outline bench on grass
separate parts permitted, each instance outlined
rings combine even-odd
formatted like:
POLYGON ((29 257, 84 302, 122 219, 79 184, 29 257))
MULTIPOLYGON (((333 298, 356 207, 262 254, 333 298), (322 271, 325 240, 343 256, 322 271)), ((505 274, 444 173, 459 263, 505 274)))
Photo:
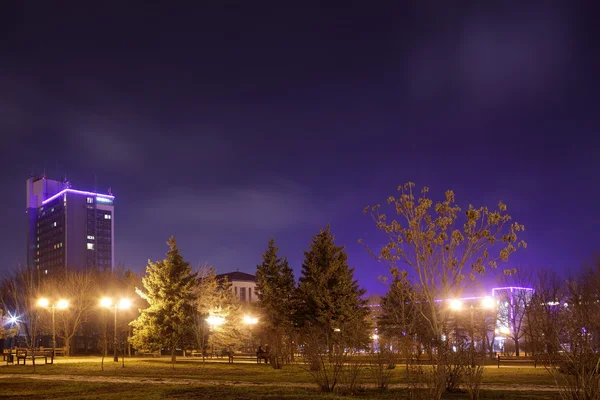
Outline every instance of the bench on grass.
POLYGON ((34 350, 22 349, 17 349, 16 351, 17 365, 20 365, 21 360, 23 361, 23 365, 26 365, 26 360, 29 359, 35 364, 35 358, 44 358, 46 364, 53 364, 53 359, 54 357, 51 350, 49 351, 34 350), (47 360, 50 359, 50 362, 47 360))
POLYGON ((257 351, 256 353, 256 357, 257 363, 261 363, 261 360, 264 360, 266 364, 269 363, 269 352, 263 351, 257 351))
MULTIPOLYGON (((66 347, 56 347, 54 351, 54 356, 59 356, 57 355, 65 356, 66 354, 66 347)), ((52 351, 52 348, 42 347, 40 347, 39 350, 42 351, 52 351)))
POLYGON ((498 355, 497 358, 497 364, 498 368, 500 368, 501 362, 512 363, 524 363, 533 364, 534 367, 537 367, 537 360, 536 358, 517 356, 504 356, 498 355))
POLYGON ((14 353, 13 349, 9 348, 5 348, 4 350, 3 348, 3 361, 8 361, 6 360, 10 358, 9 356, 14 353))
POLYGON ((153 350, 155 351, 147 350, 139 350, 138 353, 141 356, 152 356, 153 358, 158 357, 160 357, 160 350, 153 350))

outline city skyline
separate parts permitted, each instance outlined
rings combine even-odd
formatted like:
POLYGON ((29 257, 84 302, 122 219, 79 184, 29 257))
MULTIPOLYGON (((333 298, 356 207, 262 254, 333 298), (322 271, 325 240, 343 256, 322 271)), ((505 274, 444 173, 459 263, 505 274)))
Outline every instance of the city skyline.
POLYGON ((149 5, 99 6, 92 14, 76 4, 61 11, 44 4, 14 4, 5 13, 15 17, 5 25, 10 44, 2 44, 6 59, 0 67, 0 169, 5 188, 0 203, 1 276, 26 261, 22 185, 31 172, 59 179, 66 175, 76 189, 105 192, 111 187, 119 200, 115 262, 143 274, 147 260, 163 259, 167 239, 174 234, 186 260, 195 267, 208 263, 220 273, 238 270, 253 274, 271 236, 298 276, 303 255, 313 235, 330 223, 338 244, 345 244, 357 280, 373 294, 386 292, 376 279, 388 271, 369 257, 357 240, 361 238, 374 247, 386 243, 362 211, 366 205, 381 203, 407 180, 429 188, 436 201, 450 188, 464 210, 469 204, 493 207, 501 200, 507 204, 509 213, 527 228, 522 235, 529 248, 516 252, 504 267, 544 268, 565 275, 592 259, 598 247, 599 143, 595 99, 598 83, 593 52, 596 28, 589 13, 577 5, 520 6, 498 9, 486 5, 457 7, 440 5, 435 9, 410 5, 336 8, 307 6, 293 11, 247 5, 198 7, 186 12, 149 5), (164 17, 160 31, 154 28, 158 17, 164 17))

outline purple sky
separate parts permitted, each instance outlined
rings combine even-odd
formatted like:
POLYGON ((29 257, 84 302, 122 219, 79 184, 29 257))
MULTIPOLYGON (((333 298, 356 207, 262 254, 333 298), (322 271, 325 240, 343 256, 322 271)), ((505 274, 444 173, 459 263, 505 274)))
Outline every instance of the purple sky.
POLYGON ((371 292, 383 291, 376 278, 387 271, 372 261, 356 242, 361 236, 377 247, 382 238, 362 211, 366 204, 380 203, 406 180, 429 186, 435 197, 452 188, 460 205, 493 205, 503 199, 516 221, 525 224, 528 249, 515 255, 508 265, 572 271, 598 252, 600 149, 597 93, 599 89, 597 43, 598 29, 586 2, 521 2, 500 8, 466 2, 460 7, 445 2, 421 0, 388 7, 362 2, 343 2, 344 7, 319 7, 317 2, 282 8, 282 2, 232 2, 225 6, 183 7, 147 5, 142 2, 84 4, 80 2, 6 2, 0 15, 0 172, 4 186, 0 202, 0 275, 25 259, 25 181, 33 170, 60 179, 65 173, 76 189, 93 189, 96 174, 99 192, 111 187, 116 197, 116 261, 141 272, 147 260, 163 257, 168 237, 174 234, 191 264, 213 264, 220 273, 236 269, 252 273, 272 235, 297 272, 312 235, 329 222, 339 244, 346 244, 358 280, 371 292))

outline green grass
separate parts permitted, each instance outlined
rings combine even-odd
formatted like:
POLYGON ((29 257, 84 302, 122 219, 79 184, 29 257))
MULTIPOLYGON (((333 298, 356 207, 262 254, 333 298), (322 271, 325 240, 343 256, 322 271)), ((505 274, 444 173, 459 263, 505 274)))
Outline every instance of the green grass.
MULTIPOLYGON (((405 399, 406 392, 401 385, 406 382, 404 365, 392 370, 391 389, 383 392, 373 389, 374 380, 368 369, 363 369, 360 381, 364 388, 351 396, 343 393, 329 394, 318 392, 310 374, 298 365, 287 365, 281 370, 275 370, 266 364, 245 363, 229 364, 185 359, 179 360, 173 370, 168 358, 152 359, 127 359, 124 368, 110 360, 105 362, 104 372, 100 366, 100 358, 84 361, 75 357, 54 365, 38 365, 34 371, 32 365, 22 366, 0 366, 0 375, 21 375, 0 379, 0 398, 26 398, 109 399, 161 399, 165 398, 188 399, 194 398, 227 399, 344 399, 352 398, 379 399, 405 399), (101 382, 59 381, 50 376, 68 375, 99 378, 103 377, 118 378, 141 378, 160 382, 101 382), (49 377, 42 381, 45 374, 49 377), (31 375, 32 379, 23 377, 31 375)), ((507 386, 482 391, 482 399, 559 399, 558 393, 539 391, 509 391, 511 387, 540 385, 546 387, 555 385, 552 376, 543 368, 498 368, 489 366, 485 369, 483 384, 507 386)), ((452 393, 445 395, 445 399, 466 399, 466 393, 452 393)))
MULTIPOLYGON (((226 386, 219 385, 213 386, 186 386, 164 385, 118 384, 57 381, 40 381, 25 379, 0 380, 0 399, 12 398, 60 399, 151 399, 185 399, 254 400, 265 399, 272 400, 279 399, 286 400, 296 399, 301 400, 318 399, 369 399, 382 400, 403 399, 407 394, 402 390, 390 390, 382 392, 374 390, 362 390, 350 397, 346 395, 321 393, 309 388, 286 388, 267 386, 246 387, 226 386)), ((521 393, 498 391, 482 391, 481 399, 557 400, 561 398, 556 394, 540 393, 521 393)), ((454 393, 444 396, 447 400, 466 399, 466 393, 454 393)))
MULTIPOLYGON (((217 381, 235 381, 253 383, 290 383, 309 384, 314 382, 308 372, 296 365, 289 365, 280 370, 275 370, 266 364, 244 363, 233 364, 182 360, 178 362, 173 370, 167 359, 127 359, 124 367, 111 361, 105 362, 104 371, 101 371, 99 357, 97 362, 77 362, 77 358, 73 358, 71 362, 52 365, 37 365, 34 373, 32 365, 22 366, 8 366, 0 368, 0 374, 22 374, 33 373, 43 375, 71 375, 125 377, 168 378, 191 379, 217 381)), ((486 368, 484 375, 483 382, 487 384, 534 385, 554 385, 553 377, 543 368, 496 368, 491 366, 486 368)), ((391 384, 400 384, 406 381, 404 366, 399 365, 392 372, 391 384)), ((367 383, 374 381, 367 368, 363 372, 363 381, 367 383)))

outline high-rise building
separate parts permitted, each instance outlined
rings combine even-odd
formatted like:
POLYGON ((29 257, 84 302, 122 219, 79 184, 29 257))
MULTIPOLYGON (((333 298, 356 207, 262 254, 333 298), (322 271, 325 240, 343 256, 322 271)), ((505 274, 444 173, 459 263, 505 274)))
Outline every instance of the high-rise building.
POLYGON ((38 269, 42 274, 50 275, 57 271, 66 270, 85 270, 89 269, 110 270, 114 267, 114 196, 110 194, 102 194, 72 189, 69 182, 49 180, 44 177, 31 177, 26 183, 28 232, 27 233, 27 263, 29 267, 38 269))

